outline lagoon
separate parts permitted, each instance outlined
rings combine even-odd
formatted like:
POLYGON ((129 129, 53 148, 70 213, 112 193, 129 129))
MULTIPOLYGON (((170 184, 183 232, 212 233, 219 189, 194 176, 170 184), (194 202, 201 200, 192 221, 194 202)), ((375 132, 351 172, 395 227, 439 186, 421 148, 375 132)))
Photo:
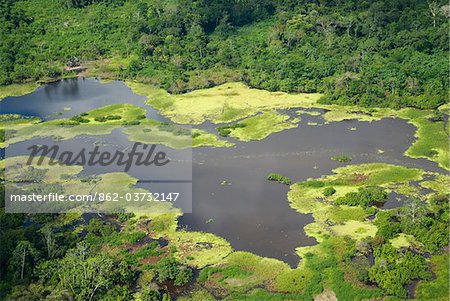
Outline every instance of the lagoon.
MULTIPOLYGON (((225 138, 236 144, 226 148, 202 147, 192 149, 192 195, 193 199, 192 213, 187 213, 179 219, 179 227, 217 234, 230 242, 234 249, 249 251, 259 255, 276 258, 295 266, 299 260, 294 248, 316 244, 316 240, 306 235, 303 228, 314 220, 310 214, 301 214, 290 207, 287 198, 288 186, 267 181, 267 173, 279 173, 290 178, 295 182, 330 174, 333 169, 350 164, 381 162, 413 167, 435 172, 445 172, 434 162, 406 157, 404 153, 414 140, 415 127, 401 119, 387 118, 372 122, 346 121, 327 123, 319 116, 312 114, 300 114, 301 121, 297 127, 273 134, 263 140, 246 142, 237 141, 232 138, 225 138), (353 161, 345 163, 333 161, 330 157, 343 155, 351 157, 353 161)), ((135 94, 120 81, 114 81, 106 84, 94 79, 69 79, 40 87, 33 93, 17 97, 7 97, 0 102, 1 114, 12 113, 39 117, 46 120, 68 117, 111 104, 130 103, 147 110, 147 117, 162 121, 168 120, 156 110, 145 104, 145 98, 135 94)), ((67 149, 78 149, 84 143, 101 142, 105 145, 114 144, 120 146, 129 143, 126 136, 118 130, 109 135, 97 136, 90 140, 86 137, 72 139, 64 143, 67 149)), ((88 175, 116 171, 113 167, 97 167, 85 170, 88 175)), ((19 156, 20 148, 30 143, 44 142, 39 139, 11 146, 9 150, 19 156)), ((194 127, 215 133, 215 126, 207 122, 194 127)), ((146 172, 145 167, 130 171, 131 176, 142 178, 146 172)), ((284 110, 286 114, 294 115, 297 110, 284 110)), ((146 183, 139 186, 151 189, 153 184, 146 183)), ((390 208, 396 203, 389 203, 390 208)))

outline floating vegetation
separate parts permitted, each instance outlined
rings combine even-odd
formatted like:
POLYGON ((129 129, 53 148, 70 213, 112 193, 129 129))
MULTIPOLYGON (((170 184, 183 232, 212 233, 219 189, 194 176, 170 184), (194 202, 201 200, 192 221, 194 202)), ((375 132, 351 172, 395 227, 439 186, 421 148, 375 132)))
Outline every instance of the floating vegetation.
POLYGON ((332 155, 331 160, 343 163, 346 162, 348 162, 352 160, 352 158, 348 156, 342 155, 338 156, 333 156, 332 155))
POLYGON ((290 185, 292 182, 293 181, 289 178, 280 174, 276 173, 269 173, 267 177, 267 180, 271 181, 275 181, 281 183, 281 184, 290 185))

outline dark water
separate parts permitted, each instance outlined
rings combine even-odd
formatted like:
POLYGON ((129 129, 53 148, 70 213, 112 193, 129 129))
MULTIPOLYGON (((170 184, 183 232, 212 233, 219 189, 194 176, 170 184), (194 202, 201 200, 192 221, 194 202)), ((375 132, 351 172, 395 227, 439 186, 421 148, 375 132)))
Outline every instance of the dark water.
MULTIPOLYGON (((330 159, 331 156, 344 154, 353 158, 350 164, 356 164, 374 162, 383 162, 421 168, 431 171, 444 172, 432 161, 412 159, 404 156, 404 152, 414 140, 415 127, 399 119, 385 119, 375 122, 367 122, 347 121, 316 126, 306 126, 307 121, 320 121, 320 117, 303 115, 299 127, 270 135, 266 140, 243 143, 238 141, 235 147, 227 148, 215 148, 203 147, 194 149, 192 155, 192 191, 193 201, 192 213, 185 214, 179 221, 180 227, 214 233, 228 240, 235 249, 249 251, 259 255, 281 259, 293 266, 298 263, 298 258, 295 254, 295 248, 315 244, 315 239, 305 235, 303 228, 314 220, 310 215, 299 214, 290 207, 287 198, 288 187, 281 184, 266 181, 266 175, 271 172, 277 172, 289 177, 295 182, 332 173, 332 169, 349 164, 336 162, 330 159), (384 153, 378 154, 377 149, 382 149, 384 153)), ((144 105, 141 97, 132 94, 130 90, 119 82, 101 84, 92 79, 68 81, 46 86, 29 95, 2 100, 2 113, 17 113, 52 118, 51 112, 59 111, 67 105, 74 109, 64 112, 67 116, 86 111, 112 103, 133 103, 147 108, 151 117, 164 119, 148 106, 144 105)), ((127 138, 121 133, 115 131, 112 135, 101 137, 120 144, 127 138)), ((115 171, 110 167, 102 169, 88 170, 87 173, 99 173, 115 171)), ((133 176, 140 178, 144 176, 145 170, 129 172, 133 176)), ((74 147, 81 142, 67 141, 67 148, 74 147)), ((397 205, 393 198, 384 206, 389 207, 397 205)), ((213 125, 205 124, 200 127, 212 130, 213 125)))
POLYGON ((124 103, 133 104, 147 110, 147 117, 159 120, 168 121, 155 110, 149 106, 145 105, 145 97, 134 94, 122 81, 114 81, 107 83, 103 83, 93 78, 87 78, 85 79, 64 79, 54 83, 41 86, 33 93, 17 97, 7 97, 0 102, 0 110, 2 114, 13 113, 29 116, 37 116, 45 120, 55 119, 67 117, 79 114, 97 108, 113 104, 119 104, 124 103), (70 110, 63 110, 66 108, 70 108, 70 110))

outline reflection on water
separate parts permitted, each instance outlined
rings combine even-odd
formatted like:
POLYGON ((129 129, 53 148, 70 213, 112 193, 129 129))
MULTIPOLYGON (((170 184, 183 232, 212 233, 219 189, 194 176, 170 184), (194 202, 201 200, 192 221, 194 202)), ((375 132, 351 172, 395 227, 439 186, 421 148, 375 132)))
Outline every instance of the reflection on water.
POLYGON ((65 79, 54 83, 41 86, 33 93, 17 97, 7 97, 0 102, 0 109, 2 114, 13 113, 29 116, 37 116, 45 120, 48 120, 67 117, 75 115, 101 107, 113 104, 119 104, 124 103, 133 104, 147 110, 147 117, 164 121, 168 121, 155 110, 149 106, 145 105, 145 97, 134 94, 122 81, 115 81, 108 83, 102 83, 94 78, 79 79, 65 79))

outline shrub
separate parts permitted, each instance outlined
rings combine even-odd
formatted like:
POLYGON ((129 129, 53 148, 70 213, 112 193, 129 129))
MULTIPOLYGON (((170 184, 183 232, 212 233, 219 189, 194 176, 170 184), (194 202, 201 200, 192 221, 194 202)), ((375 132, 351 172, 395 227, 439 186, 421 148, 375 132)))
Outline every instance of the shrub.
POLYGON ((326 187, 323 191, 323 195, 327 197, 332 195, 337 191, 332 187, 326 187))
POLYGON ((157 280, 161 283, 167 281, 172 281, 177 286, 182 286, 188 283, 193 277, 193 273, 191 269, 181 264, 174 258, 168 257, 169 258, 164 258, 159 261, 156 267, 157 275, 158 273, 157 280))
POLYGON ((104 237, 112 234, 117 231, 116 230, 113 224, 109 222, 103 221, 101 219, 97 218, 92 218, 94 219, 91 219, 86 229, 88 233, 88 234, 98 236, 104 237))
POLYGON ((425 258, 408 250, 401 253, 397 252, 390 244, 385 244, 379 247, 374 250, 375 264, 370 268, 369 273, 370 280, 375 281, 381 289, 382 289, 388 294, 403 298, 407 297, 407 293, 403 285, 405 285, 416 279, 428 279, 432 276, 428 269, 428 265, 425 258))
POLYGON ((280 174, 274 173, 270 173, 269 175, 268 173, 267 179, 270 181, 276 181, 283 184, 288 185, 290 185, 292 181, 291 180, 290 178, 283 176, 280 174))
POLYGON ((76 115, 72 117, 71 116, 70 120, 78 123, 88 123, 90 122, 89 119, 84 118, 80 115, 76 115))
POLYGON ((107 120, 108 119, 104 116, 96 116, 94 120, 98 122, 106 122, 107 120))
POLYGON ((140 123, 140 121, 138 120, 133 120, 131 121, 123 122, 122 125, 139 125, 140 123))
POLYGON ((244 123, 235 123, 230 125, 218 127, 217 129, 220 136, 224 137, 228 137, 232 130, 238 128, 242 128, 246 127, 246 124, 244 123))
POLYGON ((226 128, 222 129, 218 129, 218 132, 220 136, 224 137, 228 137, 231 132, 231 130, 226 128))
POLYGON ((305 187, 316 188, 324 187, 325 185, 325 183, 319 180, 308 180, 305 182, 301 183, 301 186, 305 187))
POLYGON ((382 187, 374 186, 370 186, 368 187, 362 187, 358 189, 358 192, 352 192, 348 193, 344 196, 340 197, 336 200, 336 204, 341 205, 357 206, 361 206, 366 207, 371 206, 377 203, 384 203, 388 196, 388 194, 382 187))
POLYGON ((118 115, 109 115, 107 116, 99 116, 95 117, 95 121, 102 122, 110 121, 111 120, 118 120, 122 119, 122 116, 118 115))

